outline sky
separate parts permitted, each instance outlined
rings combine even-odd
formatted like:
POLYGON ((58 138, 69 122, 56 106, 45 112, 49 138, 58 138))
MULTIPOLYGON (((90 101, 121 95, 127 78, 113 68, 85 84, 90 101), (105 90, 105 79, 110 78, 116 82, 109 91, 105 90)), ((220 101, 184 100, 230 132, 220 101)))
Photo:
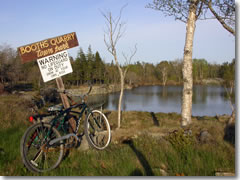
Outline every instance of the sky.
MULTIPOLYGON (((161 12, 145 7, 153 0, 50 0, 33 1, 31 0, 2 0, 0 8, 0 45, 7 44, 14 48, 72 32, 76 32, 79 44, 79 46, 68 50, 69 54, 75 58, 80 48, 81 47, 86 54, 90 44, 94 54, 97 50, 105 62, 110 63, 113 59, 112 55, 108 52, 104 40, 104 30, 106 29, 105 20, 101 13, 111 11, 114 17, 118 16, 121 8, 126 4, 128 4, 122 13, 122 21, 126 23, 126 30, 123 37, 119 41, 117 45, 118 57, 120 63, 124 63, 123 53, 129 56, 134 49, 135 44, 137 44, 137 54, 132 58, 132 63, 140 61, 156 64, 163 60, 174 60, 183 58, 183 52, 185 40, 186 26, 183 22, 175 21, 173 17, 165 17, 161 12)), ((231 62, 235 55, 235 38, 221 26, 217 20, 207 20, 205 21, 197 21, 194 39, 193 52, 193 58, 203 58, 212 63, 216 63, 231 62)))

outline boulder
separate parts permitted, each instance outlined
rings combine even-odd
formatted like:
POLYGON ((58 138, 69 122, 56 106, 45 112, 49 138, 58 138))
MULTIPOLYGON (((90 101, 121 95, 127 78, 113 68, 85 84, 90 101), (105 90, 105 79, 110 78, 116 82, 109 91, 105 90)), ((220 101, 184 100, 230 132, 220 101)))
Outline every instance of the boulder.
POLYGON ((44 88, 40 90, 40 94, 43 98, 45 102, 53 103, 57 104, 61 102, 59 94, 55 88, 44 88))
POLYGON ((87 141, 85 134, 84 136, 82 136, 81 142, 79 148, 78 146, 78 151, 85 151, 89 150, 89 145, 87 141))
POLYGON ((211 134, 206 130, 202 130, 199 135, 199 141, 202 143, 208 143, 212 138, 211 134))

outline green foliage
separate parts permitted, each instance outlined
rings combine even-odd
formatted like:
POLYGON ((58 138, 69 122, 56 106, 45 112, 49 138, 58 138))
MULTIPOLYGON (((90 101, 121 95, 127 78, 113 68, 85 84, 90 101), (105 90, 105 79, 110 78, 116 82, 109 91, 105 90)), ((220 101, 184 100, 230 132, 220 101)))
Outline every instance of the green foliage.
POLYGON ((194 145, 195 141, 194 137, 190 134, 186 132, 182 129, 178 130, 180 131, 175 131, 169 134, 169 137, 168 135, 167 139, 177 151, 178 150, 184 151, 188 149, 194 145))
POLYGON ((173 151, 169 146, 166 155, 166 160, 171 170, 172 175, 175 175, 181 173, 185 175, 192 176, 197 175, 206 176, 213 175, 217 169, 229 169, 233 168, 234 164, 230 163, 235 159, 229 153, 229 149, 222 143, 215 143, 203 145, 199 144, 196 140, 195 136, 181 129, 181 130, 170 133, 165 139, 172 145, 173 151))
POLYGON ((231 63, 225 62, 227 63, 223 63, 222 67, 221 65, 220 73, 223 78, 225 81, 226 85, 228 85, 229 87, 230 83, 232 83, 235 79, 235 59, 233 59, 231 63))
MULTIPOLYGON (((105 63, 102 59, 100 54, 97 50, 94 54, 91 48, 91 46, 89 46, 86 53, 80 48, 76 58, 70 57, 73 70, 73 73, 62 76, 67 87, 78 86, 83 84, 90 80, 94 83, 99 84, 115 84, 120 82, 120 78, 117 66, 113 63, 105 63)), ((182 60, 177 59, 173 61, 160 61, 155 65, 151 63, 147 63, 138 61, 129 65, 129 69, 125 79, 126 83, 131 85, 158 84, 182 84, 182 60)), ((36 61, 32 61, 21 65, 20 59, 16 51, 9 46, 5 45, 6 46, 0 46, 0 83, 12 87, 19 82, 24 83, 32 84, 33 89, 38 90, 43 87, 46 83, 43 83, 41 75, 36 61)), ((215 78, 223 78, 227 84, 228 87, 235 79, 235 59, 230 63, 227 62, 222 64, 210 64, 204 59, 193 59, 193 78, 195 83, 201 83, 202 79, 215 78)))
POLYGON ((208 71, 209 66, 207 61, 204 59, 193 59, 193 78, 195 81, 200 80, 202 80, 208 78, 208 73, 209 69, 208 71))
POLYGON ((157 63, 156 70, 156 74, 158 79, 163 81, 161 82, 165 85, 166 82, 168 78, 169 74, 170 65, 169 65, 168 61, 161 61, 158 65, 157 63))
POLYGON ((192 160, 190 159, 192 158, 194 151, 194 147, 196 140, 195 142, 195 137, 188 133, 188 132, 186 133, 182 128, 181 130, 170 133, 170 134, 166 139, 170 142, 173 147, 178 153, 180 156, 181 160, 185 163, 192 160))
POLYGON ((235 103, 235 93, 234 89, 235 85, 235 59, 233 59, 231 63, 225 62, 227 63, 223 63, 222 67, 221 65, 220 73, 223 77, 224 81, 223 85, 225 86, 226 94, 226 98, 227 98, 232 102, 230 103, 235 103))
POLYGON ((77 85, 84 84, 86 81, 91 80, 97 83, 101 83, 105 79, 104 74, 105 70, 105 66, 100 56, 99 52, 96 52, 95 55, 92 53, 91 46, 89 46, 88 50, 88 54, 87 52, 86 56, 81 47, 80 49, 76 59, 74 60, 72 64, 73 69, 72 78, 67 80, 68 82, 69 80, 72 84, 77 85))

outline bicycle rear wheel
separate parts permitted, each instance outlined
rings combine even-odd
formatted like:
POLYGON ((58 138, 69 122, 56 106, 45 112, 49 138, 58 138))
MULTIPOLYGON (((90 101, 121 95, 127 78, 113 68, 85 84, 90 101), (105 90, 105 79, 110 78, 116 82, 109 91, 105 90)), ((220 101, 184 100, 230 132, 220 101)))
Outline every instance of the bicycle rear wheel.
POLYGON ((62 136, 56 128, 53 127, 51 131, 51 125, 46 123, 37 123, 27 129, 22 138, 21 141, 20 147, 21 155, 23 162, 28 169, 33 172, 44 172, 49 171, 57 167, 60 163, 63 157, 64 153, 64 146, 62 142, 61 141, 58 145, 48 146, 47 143, 51 140, 62 136))
POLYGON ((111 138, 111 132, 109 123, 106 117, 102 112, 97 110, 93 110, 87 115, 84 124, 84 130, 88 143, 93 147, 99 150, 103 150, 104 149, 109 145, 111 138))

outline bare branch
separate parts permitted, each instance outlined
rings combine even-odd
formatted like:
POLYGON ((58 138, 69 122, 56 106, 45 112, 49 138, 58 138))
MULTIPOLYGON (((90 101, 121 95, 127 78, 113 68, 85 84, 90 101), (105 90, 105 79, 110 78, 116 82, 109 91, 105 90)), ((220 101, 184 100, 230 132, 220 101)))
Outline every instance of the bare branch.
POLYGON ((213 9, 212 4, 212 0, 209 0, 208 2, 205 0, 204 0, 205 4, 209 6, 208 7, 212 13, 216 18, 222 25, 225 29, 235 36, 235 30, 226 24, 226 23, 222 17, 213 9))
POLYGON ((116 46, 119 40, 123 35, 125 31, 125 29, 124 28, 126 23, 122 22, 121 21, 122 13, 123 9, 128 5, 126 3, 121 9, 119 14, 120 15, 115 18, 112 17, 112 13, 111 12, 105 13, 101 12, 106 21, 107 30, 104 31, 104 42, 106 46, 108 51, 113 55, 114 59, 115 62, 119 70, 119 71, 121 78, 123 77, 123 80, 121 80, 123 82, 129 65, 132 59, 136 53, 137 51, 137 45, 135 45, 135 47, 134 51, 131 51, 131 54, 129 58, 126 54, 122 53, 124 58, 127 65, 127 68, 123 70, 123 67, 121 67, 118 61, 116 49, 116 46))
POLYGON ((114 29, 113 30, 113 34, 115 34, 116 30, 118 27, 122 27, 124 25, 122 24, 126 24, 122 22, 120 24, 120 22, 122 15, 122 13, 123 9, 129 4, 125 4, 121 9, 119 14, 120 15, 115 18, 117 19, 113 19, 114 29))
POLYGON ((196 19, 198 19, 202 12, 203 4, 204 4, 201 0, 200 8, 199 6, 198 12, 196 16, 196 19))
POLYGON ((176 19, 174 20, 179 20, 185 23, 186 23, 188 18, 188 13, 189 3, 188 1, 178 0, 173 1, 165 0, 153 0, 153 2, 148 4, 146 7, 146 8, 150 8, 156 10, 162 11, 165 16, 172 16, 176 19))
POLYGON ((104 42, 106 46, 108 51, 112 54, 113 54, 112 50, 111 49, 111 45, 107 42, 105 34, 104 35, 104 42))
POLYGON ((121 10, 119 16, 118 15, 115 19, 112 17, 112 13, 110 12, 105 13, 101 11, 101 13, 105 19, 106 20, 105 25, 106 23, 107 30, 104 31, 104 41, 107 47, 109 52, 112 54, 116 51, 116 47, 117 43, 119 40, 123 35, 125 31, 125 29, 123 29, 126 23, 120 22, 123 9, 127 6, 126 5, 121 8, 121 10), (111 45, 111 49, 110 47, 111 45), (109 38, 106 38, 107 37, 109 38))
POLYGON ((131 50, 131 54, 129 58, 125 53, 122 52, 122 54, 125 60, 126 66, 125 70, 124 71, 124 78, 129 68, 129 66, 133 57, 134 57, 137 51, 137 44, 135 44, 133 52, 131 49, 130 52, 131 50))

